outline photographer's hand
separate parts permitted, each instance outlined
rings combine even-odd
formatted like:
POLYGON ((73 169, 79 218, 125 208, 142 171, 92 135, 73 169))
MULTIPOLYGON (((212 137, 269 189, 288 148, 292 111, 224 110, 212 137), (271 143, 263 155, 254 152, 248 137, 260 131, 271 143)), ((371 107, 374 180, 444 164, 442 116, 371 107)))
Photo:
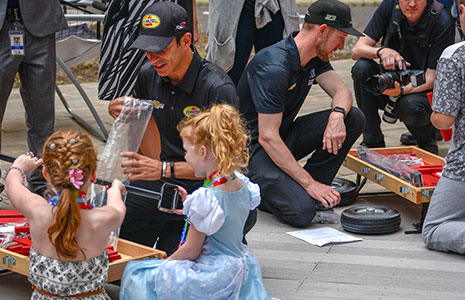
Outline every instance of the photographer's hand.
MULTIPOLYGON (((389 48, 385 47, 387 48, 384 48, 378 53, 380 58, 383 63, 383 66, 385 70, 401 70, 404 59, 396 50, 389 48), (397 69, 396 67, 396 63, 398 67, 397 69)), ((407 67, 409 67, 410 63, 406 61, 405 62, 407 67)))
POLYGON ((400 97, 403 95, 400 95, 405 93, 401 93, 401 87, 399 82, 395 81, 394 84, 394 86, 395 87, 384 90, 383 94, 388 96, 395 97, 400 97))

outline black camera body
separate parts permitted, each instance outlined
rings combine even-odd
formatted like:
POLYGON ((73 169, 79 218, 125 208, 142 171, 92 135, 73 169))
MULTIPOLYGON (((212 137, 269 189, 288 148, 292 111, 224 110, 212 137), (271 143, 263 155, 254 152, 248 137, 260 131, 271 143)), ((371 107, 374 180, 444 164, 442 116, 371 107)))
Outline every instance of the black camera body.
POLYGON ((380 95, 387 89, 394 87, 394 82, 398 82, 402 86, 408 85, 410 83, 415 87, 424 84, 426 81, 425 72, 422 70, 409 70, 406 66, 404 61, 402 70, 386 71, 383 66, 381 61, 380 66, 381 72, 368 78, 366 81, 366 87, 367 91, 376 95, 380 95))
MULTIPOLYGON (((403 62, 402 70, 386 71, 383 67, 382 61, 380 64, 381 73, 370 77, 366 80, 366 87, 367 91, 375 95, 381 95, 386 89, 393 88, 396 81, 402 86, 407 86, 410 82, 414 87, 422 85, 426 82, 425 72, 421 70, 408 70, 404 61, 403 62)), ((387 123, 393 124, 398 120, 395 112, 395 105, 398 97, 388 97, 382 118, 387 123)))

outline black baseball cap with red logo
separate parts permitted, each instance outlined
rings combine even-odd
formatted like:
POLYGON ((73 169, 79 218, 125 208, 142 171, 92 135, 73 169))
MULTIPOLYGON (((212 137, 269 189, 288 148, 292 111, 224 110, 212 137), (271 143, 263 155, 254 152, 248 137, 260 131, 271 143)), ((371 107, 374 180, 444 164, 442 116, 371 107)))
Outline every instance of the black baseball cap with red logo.
POLYGON ((315 24, 325 24, 329 26, 337 29, 348 34, 356 36, 363 36, 363 34, 357 30, 352 26, 351 15, 350 7, 343 3, 339 1, 335 0, 319 0, 310 5, 305 16, 305 22, 315 24))
POLYGON ((189 18, 185 9, 177 4, 169 1, 162 1, 154 4, 145 9, 142 15, 140 33, 138 37, 131 46, 130 49, 137 48, 148 52, 157 53, 163 51, 177 35, 181 35, 189 31, 188 25, 189 23, 189 18))

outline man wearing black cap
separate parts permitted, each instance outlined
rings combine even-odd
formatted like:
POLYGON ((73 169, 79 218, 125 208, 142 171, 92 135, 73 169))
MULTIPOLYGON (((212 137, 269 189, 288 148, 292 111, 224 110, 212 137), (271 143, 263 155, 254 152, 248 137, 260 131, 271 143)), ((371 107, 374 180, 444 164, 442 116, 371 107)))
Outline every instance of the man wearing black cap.
MULTIPOLYGON (((133 91, 134 98, 151 99, 154 105, 153 117, 150 121, 145 133, 139 153, 126 152, 121 155, 132 159, 122 164, 133 185, 151 190, 160 191, 162 183, 167 182, 182 186, 190 193, 201 185, 202 181, 195 177, 193 170, 184 160, 184 150, 176 126, 182 118, 192 116, 216 102, 225 102, 238 107, 238 97, 232 82, 225 72, 215 65, 200 58, 191 43, 191 34, 188 29, 188 17, 186 12, 181 6, 168 1, 154 3, 143 12, 140 35, 131 47, 144 50, 150 63, 143 64, 133 91)), ((184 223, 183 216, 169 214, 157 211, 155 201, 145 198, 128 195, 126 200, 127 212, 121 230, 120 237, 151 246, 156 243, 156 247, 169 253, 176 250, 184 223)), ((109 108, 110 115, 116 118, 121 111, 124 101, 124 96, 111 101, 109 108)))
POLYGON ((385 110, 383 120, 389 123, 395 123, 398 117, 406 126, 418 143, 420 148, 438 154, 438 148, 436 139, 437 131, 430 122, 431 108, 426 94, 432 90, 438 59, 445 48, 453 43, 455 34, 454 22, 449 12, 438 1, 424 0, 384 0, 377 9, 365 30, 365 36, 361 37, 352 50, 352 58, 357 61, 352 70, 352 75, 356 100, 366 117, 367 125, 363 135, 362 145, 369 147, 385 147, 384 136, 380 127, 379 109, 385 110), (374 59, 380 59, 385 70, 391 71, 403 69, 403 60, 409 69, 425 71, 426 82, 417 86, 410 84, 403 86, 396 80, 393 88, 388 88, 384 91, 367 88, 366 80, 373 75, 381 73, 379 65, 374 59), (382 39, 381 47, 376 43, 382 39))
POLYGON ((310 6, 305 17, 305 21, 300 32, 295 32, 281 42, 261 50, 250 62, 238 85, 241 112, 246 119, 252 135, 250 148, 251 158, 249 166, 249 178, 261 186, 262 202, 260 208, 272 213, 288 224, 299 227, 305 226, 310 223, 315 215, 315 203, 319 202, 326 207, 331 207, 340 202, 340 195, 329 186, 347 153, 364 128, 364 117, 359 109, 352 107, 352 94, 333 69, 328 61, 331 53, 344 47, 345 38, 348 34, 361 35, 351 24, 350 8, 337 0, 319 0, 310 6), (296 117, 312 85, 316 81, 332 99, 331 109, 296 117), (314 152, 302 168, 297 161, 314 152))

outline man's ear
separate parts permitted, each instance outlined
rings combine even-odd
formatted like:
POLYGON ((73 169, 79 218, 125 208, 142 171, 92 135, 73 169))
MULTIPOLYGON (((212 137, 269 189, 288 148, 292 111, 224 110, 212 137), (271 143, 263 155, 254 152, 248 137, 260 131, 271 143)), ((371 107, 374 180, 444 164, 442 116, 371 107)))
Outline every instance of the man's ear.
POLYGON ((326 30, 327 32, 328 26, 327 24, 322 24, 319 26, 318 33, 318 38, 321 38, 323 35, 326 30))
POLYGON ((192 36, 190 32, 186 32, 182 37, 181 39, 181 43, 183 47, 185 47, 189 48, 191 44, 192 40, 192 36))

